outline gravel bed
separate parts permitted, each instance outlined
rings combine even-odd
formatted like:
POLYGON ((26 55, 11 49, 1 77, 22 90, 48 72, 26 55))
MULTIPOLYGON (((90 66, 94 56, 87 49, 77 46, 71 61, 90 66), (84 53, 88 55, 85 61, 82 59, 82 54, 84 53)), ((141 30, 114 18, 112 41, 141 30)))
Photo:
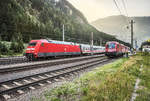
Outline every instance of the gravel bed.
POLYGON ((104 65, 115 61, 117 59, 111 59, 113 60, 109 60, 108 62, 101 63, 100 65, 94 66, 92 67, 87 69, 83 72, 78 73, 78 75, 74 75, 69 77, 71 78, 66 78, 66 80, 64 80, 50 84, 45 85, 47 86, 42 87, 39 89, 29 91, 29 92, 22 95, 18 97, 11 99, 7 100, 10 101, 32 101, 32 98, 35 98, 33 97, 38 98, 42 98, 43 100, 41 101, 46 101, 46 99, 44 97, 44 92, 48 90, 52 90, 50 89, 60 86, 65 83, 67 82, 71 82, 75 79, 81 77, 79 76, 85 75, 83 74, 92 70, 97 67, 100 67, 104 65))
POLYGON ((17 59, 15 58, 19 59, 20 58, 21 59, 26 57, 24 56, 16 56, 12 57, 8 57, 0 58, 0 60, 7 59, 17 59))
POLYGON ((35 69, 27 71, 23 71, 14 73, 5 74, 1 75, 0 80, 0 82, 2 82, 10 80, 19 78, 32 75, 41 73, 50 71, 55 70, 62 68, 64 68, 69 66, 69 67, 79 64, 81 64, 95 60, 99 60, 97 59, 93 59, 89 60, 88 61, 86 60, 78 62, 71 63, 58 65, 46 67, 35 69))
POLYGON ((17 62, 17 64, 25 62, 27 62, 27 58, 23 56, 20 56, 16 57, 10 57, 4 58, 0 58, 0 67, 3 66, 14 64, 16 64, 17 62))
POLYGON ((6 65, 0 65, 0 69, 11 68, 24 66, 28 66, 32 65, 41 64, 52 62, 54 63, 55 62, 65 61, 74 59, 78 59, 87 58, 101 56, 105 56, 103 55, 96 55, 92 56, 88 56, 80 57, 66 58, 53 60, 37 61, 29 62, 28 62, 16 64, 6 65))

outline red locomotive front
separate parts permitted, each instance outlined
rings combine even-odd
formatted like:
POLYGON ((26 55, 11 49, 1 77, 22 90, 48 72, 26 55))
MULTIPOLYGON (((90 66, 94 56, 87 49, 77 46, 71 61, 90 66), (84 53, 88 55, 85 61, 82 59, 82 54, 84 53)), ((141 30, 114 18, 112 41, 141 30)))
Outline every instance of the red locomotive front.
POLYGON ((34 40, 30 41, 30 42, 26 50, 25 56, 29 59, 33 59, 45 57, 63 56, 66 55, 80 55, 81 53, 80 46, 74 43, 70 42, 57 41, 53 40, 39 39, 41 40, 34 40))
POLYGON ((105 46, 105 55, 108 56, 118 56, 122 55, 122 45, 117 42, 113 41, 109 42, 107 42, 105 46))
POLYGON ((25 56, 29 59, 34 59, 38 57, 39 48, 41 43, 41 41, 37 40, 31 40, 30 43, 29 43, 25 53, 25 56))

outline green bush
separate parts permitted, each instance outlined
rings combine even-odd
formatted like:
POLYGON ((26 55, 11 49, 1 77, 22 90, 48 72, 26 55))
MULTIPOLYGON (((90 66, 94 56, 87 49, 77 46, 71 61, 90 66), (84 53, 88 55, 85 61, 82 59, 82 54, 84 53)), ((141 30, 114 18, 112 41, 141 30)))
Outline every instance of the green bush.
POLYGON ((10 51, 11 49, 14 53, 15 50, 17 50, 17 43, 16 42, 12 42, 10 46, 10 51))
POLYGON ((143 55, 144 56, 148 56, 149 54, 149 52, 143 52, 142 56, 143 55))
POLYGON ((23 42, 24 41, 19 41, 18 44, 18 52, 22 53, 24 48, 25 48, 23 42))
POLYGON ((9 49, 5 42, 0 42, 0 53, 1 55, 5 55, 9 53, 9 49))
POLYGON ((11 44, 10 49, 11 50, 15 53, 22 53, 24 48, 23 42, 22 41, 16 42, 13 41, 11 44))

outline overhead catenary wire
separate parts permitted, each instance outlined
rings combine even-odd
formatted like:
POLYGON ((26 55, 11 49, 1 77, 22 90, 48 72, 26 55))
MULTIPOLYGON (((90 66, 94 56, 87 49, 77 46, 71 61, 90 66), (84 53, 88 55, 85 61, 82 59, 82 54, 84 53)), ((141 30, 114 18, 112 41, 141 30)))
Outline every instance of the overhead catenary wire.
MULTIPOLYGON (((129 21, 131 21, 129 17, 129 13, 128 13, 126 4, 127 4, 127 0, 123 0, 122 1, 124 8, 127 18, 128 23, 132 23, 129 21), (124 2, 126 1, 126 3, 124 2)), ((129 25, 126 27, 129 28, 129 25)), ((127 36, 130 37, 132 36, 127 36)), ((132 38, 128 39, 129 40, 132 38)), ((128 29, 128 31, 129 31, 129 30, 128 29)))
POLYGON ((128 14, 125 2, 126 1, 122 0, 123 5, 125 12, 128 18, 128 14))
POLYGON ((127 18, 128 22, 130 22, 129 16, 126 5, 124 0, 122 0, 123 5, 127 18))
POLYGON ((122 15, 121 11, 118 5, 116 0, 113 0, 120 14, 121 15, 122 15))
MULTIPOLYGON (((117 2, 117 0, 113 0, 114 3, 117 8, 118 12, 119 10, 120 15, 124 15, 121 11, 121 10, 118 5, 117 2)), ((124 16, 121 17, 126 21, 127 21, 128 24, 127 18, 124 16)))
POLYGON ((125 1, 123 0, 122 1, 125 12, 125 14, 122 14, 121 10, 118 5, 119 5, 118 2, 118 0, 113 0, 114 3, 117 8, 118 12, 119 10, 120 15, 127 15, 125 16, 121 16, 125 21, 126 23, 127 21, 127 27, 130 22, 129 18, 128 15, 129 17, 125 3, 125 1), (126 16, 127 16, 127 17, 126 18, 126 16))

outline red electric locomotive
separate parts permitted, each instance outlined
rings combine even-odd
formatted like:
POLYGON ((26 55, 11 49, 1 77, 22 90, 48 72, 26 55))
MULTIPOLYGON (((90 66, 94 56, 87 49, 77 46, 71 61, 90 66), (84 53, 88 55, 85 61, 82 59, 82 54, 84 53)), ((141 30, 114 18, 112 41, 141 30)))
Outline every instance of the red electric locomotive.
POLYGON ((105 55, 109 57, 119 56, 123 56, 123 55, 128 53, 128 47, 124 46, 124 45, 119 43, 115 41, 110 41, 112 42, 107 42, 105 46, 105 55))
POLYGON ((91 50, 91 46, 87 44, 76 44, 72 42, 67 42, 51 40, 43 39, 39 39, 41 40, 31 40, 26 50, 25 55, 29 60, 32 60, 43 57, 49 57, 60 56, 73 55, 71 56, 78 55, 88 55, 93 53, 94 54, 100 54, 105 52, 105 47, 99 46, 93 46, 93 50, 91 50))
POLYGON ((33 59, 43 57, 61 56, 66 55, 79 55, 81 54, 80 45, 69 42, 65 42, 52 40, 41 39, 39 40, 31 40, 26 50, 25 56, 29 59, 33 59))

